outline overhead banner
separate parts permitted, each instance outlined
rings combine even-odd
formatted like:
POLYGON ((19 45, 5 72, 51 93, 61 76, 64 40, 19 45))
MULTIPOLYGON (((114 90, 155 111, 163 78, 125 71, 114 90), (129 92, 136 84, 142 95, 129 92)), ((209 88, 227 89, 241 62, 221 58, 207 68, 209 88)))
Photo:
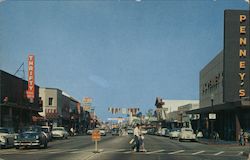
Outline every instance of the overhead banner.
POLYGON ((34 65, 35 67, 35 59, 34 55, 29 55, 28 58, 28 88, 26 92, 27 98, 30 99, 34 99, 35 95, 34 97, 35 91, 35 77, 34 79, 35 75, 34 76, 35 72, 34 69, 35 71, 34 65))

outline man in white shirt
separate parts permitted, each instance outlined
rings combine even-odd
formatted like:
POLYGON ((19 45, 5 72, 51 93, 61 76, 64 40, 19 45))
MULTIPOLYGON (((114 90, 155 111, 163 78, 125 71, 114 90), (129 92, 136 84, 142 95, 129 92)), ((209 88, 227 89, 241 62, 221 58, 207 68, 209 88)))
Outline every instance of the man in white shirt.
POLYGON ((136 143, 136 152, 139 152, 140 144, 139 140, 140 132, 140 128, 139 130, 140 125, 138 123, 134 129, 134 139, 136 143))

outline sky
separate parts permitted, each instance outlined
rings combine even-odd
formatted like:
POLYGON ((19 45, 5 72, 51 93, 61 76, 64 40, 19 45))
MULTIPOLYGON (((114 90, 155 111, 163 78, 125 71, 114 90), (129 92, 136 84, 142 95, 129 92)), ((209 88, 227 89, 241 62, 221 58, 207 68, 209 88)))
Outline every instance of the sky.
POLYGON ((223 37, 224 9, 248 9, 248 4, 243 0, 107 0, 49 1, 16 1, 0 0, 0 69, 13 75, 23 62, 26 70, 28 54, 35 54, 35 83, 41 87, 59 88, 81 102, 85 96, 93 99, 92 105, 95 109, 97 116, 105 120, 109 117, 117 117, 122 115, 112 115, 108 111, 108 107, 122 107, 126 108, 139 107, 141 112, 145 113, 149 109, 155 109, 156 96, 164 99, 199 100, 199 71, 223 49, 223 37))

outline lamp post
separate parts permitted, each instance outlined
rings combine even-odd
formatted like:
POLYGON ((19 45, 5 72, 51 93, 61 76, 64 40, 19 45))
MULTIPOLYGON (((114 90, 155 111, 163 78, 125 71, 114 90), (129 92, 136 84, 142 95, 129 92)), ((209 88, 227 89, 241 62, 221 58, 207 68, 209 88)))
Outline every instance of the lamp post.
MULTIPOLYGON (((214 96, 215 95, 211 94, 211 107, 212 113, 211 111, 212 115, 211 116, 213 116, 214 112, 213 105, 214 100, 214 96)), ((214 123, 213 117, 211 117, 210 116, 211 121, 211 135, 213 135, 214 126, 213 122, 214 123)))
POLYGON ((214 96, 215 95, 211 94, 211 104, 212 114, 214 112, 213 109, 214 96))

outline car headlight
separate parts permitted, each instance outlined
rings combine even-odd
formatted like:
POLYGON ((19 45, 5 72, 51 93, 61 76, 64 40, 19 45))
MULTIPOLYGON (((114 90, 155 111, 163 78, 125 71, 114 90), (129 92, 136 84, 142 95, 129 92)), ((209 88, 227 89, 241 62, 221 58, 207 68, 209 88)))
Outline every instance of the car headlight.
POLYGON ((36 135, 36 139, 39 139, 39 135, 36 135))
POLYGON ((15 140, 19 138, 18 137, 16 134, 14 137, 15 140))
POLYGON ((0 141, 5 142, 6 141, 6 137, 2 136, 0 136, 0 141))

